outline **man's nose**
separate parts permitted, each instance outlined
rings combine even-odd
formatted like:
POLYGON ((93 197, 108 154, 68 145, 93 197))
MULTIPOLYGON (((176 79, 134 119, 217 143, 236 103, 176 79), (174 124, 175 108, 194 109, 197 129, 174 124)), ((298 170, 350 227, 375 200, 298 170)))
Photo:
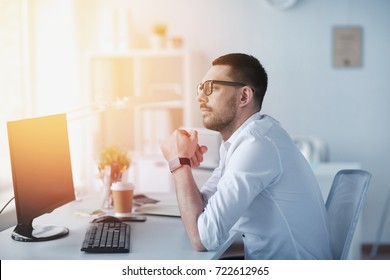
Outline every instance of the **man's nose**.
POLYGON ((198 102, 198 103, 203 104, 201 103, 206 103, 207 101, 207 97, 203 92, 202 90, 200 93, 199 92, 196 98, 198 102))

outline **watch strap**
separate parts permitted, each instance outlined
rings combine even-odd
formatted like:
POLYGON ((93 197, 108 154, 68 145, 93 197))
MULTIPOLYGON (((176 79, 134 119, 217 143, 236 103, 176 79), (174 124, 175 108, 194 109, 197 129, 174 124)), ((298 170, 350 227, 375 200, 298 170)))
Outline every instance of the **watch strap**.
POLYGON ((174 159, 169 161, 169 168, 171 173, 172 173, 176 170, 184 165, 188 165, 191 166, 190 159, 188 158, 184 158, 178 157, 174 159))

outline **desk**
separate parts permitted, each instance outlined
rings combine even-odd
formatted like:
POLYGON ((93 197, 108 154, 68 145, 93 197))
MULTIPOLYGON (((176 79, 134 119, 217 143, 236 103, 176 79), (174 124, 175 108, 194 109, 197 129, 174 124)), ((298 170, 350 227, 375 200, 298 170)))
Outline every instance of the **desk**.
POLYGON ((130 259, 143 260, 152 259, 161 260, 165 259, 169 260, 178 259, 176 260, 194 259, 201 260, 214 259, 218 259, 224 252, 235 240, 239 235, 233 232, 227 241, 217 251, 197 252, 193 250, 181 219, 176 217, 148 216, 146 222, 135 222, 131 223, 130 253, 116 254, 95 254, 85 253, 80 251, 81 246, 86 230, 87 225, 92 218, 88 217, 79 216, 75 214, 78 210, 87 208, 96 207, 100 204, 100 199, 94 199, 90 198, 79 201, 74 201, 63 206, 48 214, 42 216, 34 220, 34 224, 41 225, 58 225, 68 227, 70 232, 68 236, 56 240, 41 242, 35 242, 31 243, 14 241, 11 236, 14 226, 8 229, 0 232, 0 260, 13 259, 23 259, 28 260, 32 259, 89 260, 113 260, 118 259, 123 260, 130 259))

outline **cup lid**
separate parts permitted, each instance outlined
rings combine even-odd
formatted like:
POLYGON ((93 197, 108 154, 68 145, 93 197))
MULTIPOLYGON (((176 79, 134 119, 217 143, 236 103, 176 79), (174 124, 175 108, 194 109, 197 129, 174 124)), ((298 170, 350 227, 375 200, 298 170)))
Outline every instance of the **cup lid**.
POLYGON ((132 190, 134 189, 134 185, 132 183, 124 182, 116 182, 112 184, 111 189, 112 190, 121 191, 128 190, 132 190))

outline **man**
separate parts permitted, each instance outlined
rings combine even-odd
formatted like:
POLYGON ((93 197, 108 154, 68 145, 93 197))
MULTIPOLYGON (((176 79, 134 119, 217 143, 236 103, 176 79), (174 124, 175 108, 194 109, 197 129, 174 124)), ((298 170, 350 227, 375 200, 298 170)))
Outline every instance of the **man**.
POLYGON ((204 126, 209 129, 219 131, 223 140, 220 149, 220 164, 199 192, 192 174, 191 166, 199 166, 208 147, 198 145, 197 131, 176 130, 162 143, 161 147, 164 157, 169 161, 175 184, 178 203, 184 225, 194 248, 198 251, 215 249, 225 241, 231 229, 239 231, 243 238, 246 259, 331 259, 328 225, 323 200, 315 177, 309 165, 292 140, 275 119, 260 113, 268 81, 267 75, 263 67, 257 59, 249 55, 236 53, 222 56, 216 59, 198 87, 198 99, 204 126))

